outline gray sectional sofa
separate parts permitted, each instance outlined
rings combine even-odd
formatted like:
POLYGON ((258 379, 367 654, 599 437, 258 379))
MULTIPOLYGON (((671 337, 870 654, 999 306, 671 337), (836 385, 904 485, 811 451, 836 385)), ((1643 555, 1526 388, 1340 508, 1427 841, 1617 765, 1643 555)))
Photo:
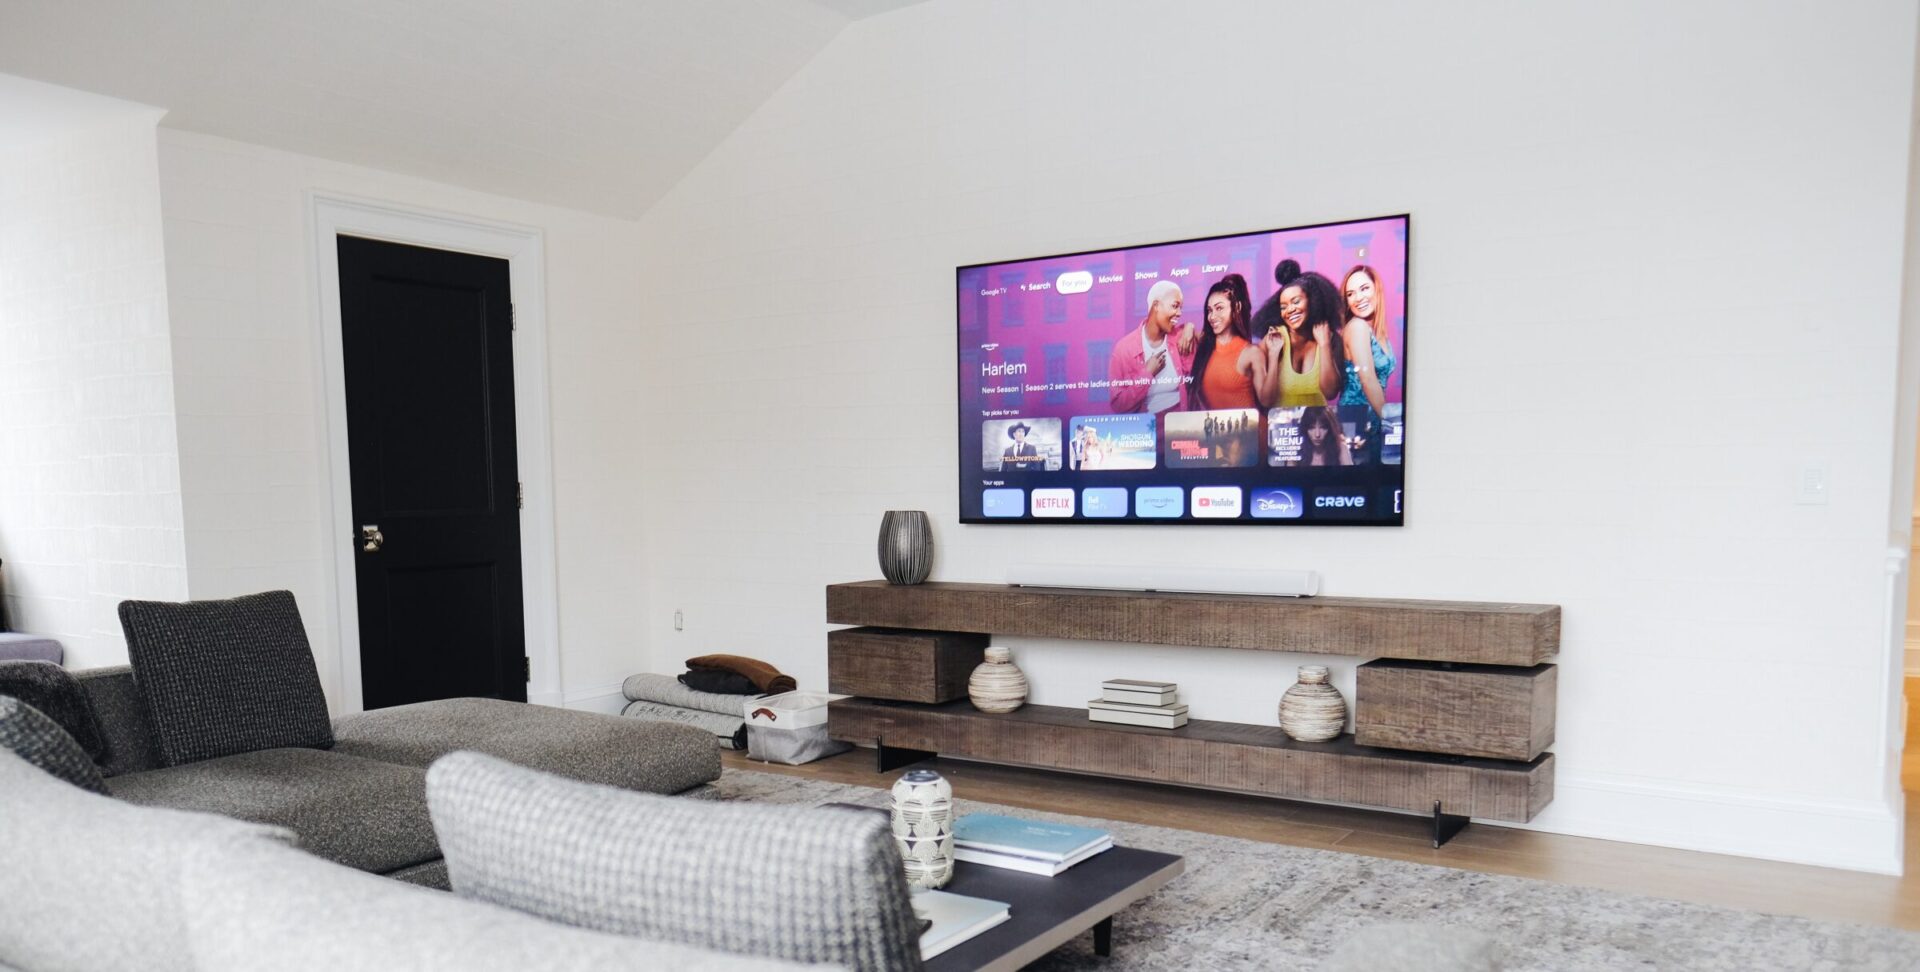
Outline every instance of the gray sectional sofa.
POLYGON ((436 758, 456 750, 476 751, 570 778, 651 793, 676 793, 715 779, 721 774, 718 750, 709 734, 686 726, 487 699, 436 701, 344 716, 333 721, 335 741, 332 749, 278 748, 236 754, 169 767, 162 766, 131 668, 123 666, 75 672, 90 698, 111 753, 102 768, 112 795, 133 804, 212 813, 290 829, 306 851, 352 868, 445 888, 445 870, 428 815, 424 791, 425 768, 436 758))
POLYGON ((39 661, 0 664, 0 972, 424 969, 471 970, 613 969, 913 971, 920 966, 900 859, 885 821, 843 811, 741 805, 667 797, 720 776, 715 738, 690 726, 486 699, 447 699, 329 719, 293 596, 270 592, 223 601, 121 604, 132 665, 71 673, 39 661))
MULTIPOLYGON (((659 911, 692 919, 642 935, 613 933, 485 898, 500 896, 432 890, 341 866, 299 849, 300 838, 289 830, 210 814, 141 806, 88 792, 0 751, 0 972, 353 972, 358 969, 421 972, 557 972, 578 969, 699 972, 784 972, 862 966, 808 954, 799 962, 784 960, 791 942, 756 954, 705 934, 753 924, 739 921, 790 890, 768 884, 746 889, 730 873, 708 893, 686 896, 691 905, 659 911)), ((813 839, 795 842, 786 867, 838 887, 865 881, 875 865, 899 869, 888 832, 865 814, 803 809, 790 818, 813 839), (867 847, 865 869, 853 871, 847 847, 867 847)), ((726 817, 764 809, 719 805, 693 822, 695 838, 730 862, 765 852, 726 817)), ((686 801, 559 781, 629 805, 600 825, 630 833, 686 801)), ((570 872, 521 849, 504 862, 482 848, 463 863, 496 877, 523 866, 531 878, 568 886, 570 872)), ((581 833, 582 820, 531 821, 514 817, 532 849, 564 843, 549 836, 584 839, 588 848, 616 843, 618 832, 581 833)), ((627 867, 626 886, 680 889, 714 875, 663 872, 609 855, 608 867, 627 867)), ((841 941, 874 938, 866 901, 838 903, 841 941)), ((444 812, 463 816, 470 832, 502 808, 477 804, 469 795, 444 812)), ((836 907, 831 895, 815 897, 815 908, 836 907)), ((512 783, 523 769, 492 773, 512 783)), ((882 965, 910 971, 917 962, 882 965)), ((592 891, 555 895, 562 902, 592 891)))

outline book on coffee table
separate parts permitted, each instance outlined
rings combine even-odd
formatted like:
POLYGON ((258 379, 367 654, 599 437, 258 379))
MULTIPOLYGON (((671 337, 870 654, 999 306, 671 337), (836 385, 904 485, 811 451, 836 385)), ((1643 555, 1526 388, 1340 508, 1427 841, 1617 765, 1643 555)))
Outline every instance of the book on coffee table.
POLYGON ((1069 868, 1113 847, 1112 840, 1108 838, 1064 859, 1057 860, 1044 857, 1010 854, 955 845, 955 856, 958 861, 980 864, 1049 877, 1056 876, 1069 868))
POLYGON ((911 904, 916 916, 932 923, 920 935, 920 948, 923 961, 934 957, 1008 920, 1011 915, 1011 907, 1008 903, 935 890, 915 891, 911 897, 911 904))
POLYGON ((1049 876, 1053 876, 1112 847, 1112 836, 1103 830, 1029 820, 999 815, 978 813, 961 816, 954 823, 954 847, 957 860, 1049 876))

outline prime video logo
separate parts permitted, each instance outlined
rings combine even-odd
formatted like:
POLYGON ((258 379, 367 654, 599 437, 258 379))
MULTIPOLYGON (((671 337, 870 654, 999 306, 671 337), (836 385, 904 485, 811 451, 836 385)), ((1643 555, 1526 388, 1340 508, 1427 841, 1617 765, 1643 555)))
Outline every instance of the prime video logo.
POLYGON ((1302 516, 1304 505, 1301 491, 1296 488, 1270 488, 1255 491, 1251 499, 1251 515, 1256 518, 1298 518, 1302 516))

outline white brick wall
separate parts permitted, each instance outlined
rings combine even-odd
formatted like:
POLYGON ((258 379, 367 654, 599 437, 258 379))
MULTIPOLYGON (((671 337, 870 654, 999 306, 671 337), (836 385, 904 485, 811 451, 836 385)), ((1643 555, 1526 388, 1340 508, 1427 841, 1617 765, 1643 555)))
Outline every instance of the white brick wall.
MULTIPOLYGON (((1329 593, 1558 602, 1565 606, 1556 799, 1541 828, 1864 867, 1895 867, 1898 826, 1885 787, 1888 664, 1885 553, 1915 17, 1912 4, 1615 4, 1024 3, 935 1, 853 24, 643 219, 650 300, 632 359, 672 363, 629 425, 659 456, 649 493, 654 666, 705 650, 761 654, 815 687, 825 679, 822 585, 877 575, 873 539, 883 509, 926 508, 936 517, 936 579, 999 581, 1008 560, 1319 568, 1329 593), (1247 530, 957 526, 952 268, 960 264, 1404 211, 1413 213, 1407 526, 1402 529, 1247 530), (1831 504, 1795 506, 1791 471, 1802 459, 1832 464, 1831 504)), ((1177 679, 1197 718, 1269 722, 1299 656, 1018 641, 1038 702, 1075 706, 1106 676, 1177 679)))
POLYGON ((180 599, 187 591, 159 194, 155 168, 155 111, 130 105, 81 131, 67 131, 0 150, 0 409, 0 542, 11 618, 15 627, 58 637, 74 667, 118 664, 126 657, 115 605, 124 598, 180 599))

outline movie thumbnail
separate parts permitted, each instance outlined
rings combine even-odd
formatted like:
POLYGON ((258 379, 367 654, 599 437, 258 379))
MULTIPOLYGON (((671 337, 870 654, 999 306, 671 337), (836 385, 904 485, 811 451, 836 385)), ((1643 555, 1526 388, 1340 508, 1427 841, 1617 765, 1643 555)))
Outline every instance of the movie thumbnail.
POLYGON ((1381 463, 1397 465, 1402 463, 1404 439, 1404 404, 1395 402, 1391 402, 1386 404, 1381 416, 1382 434, 1381 463))
POLYGON ((1037 418, 994 419, 983 422, 982 441, 982 470, 991 472, 1056 471, 1062 467, 1061 421, 1057 418, 1037 418))
POLYGON ((1136 470, 1156 468, 1156 417, 1148 414, 1118 415, 1075 416, 1071 419, 1067 448, 1069 467, 1075 471, 1136 470))
POLYGON ((1354 458, 1348 444, 1349 431, 1342 419, 1340 408, 1331 406, 1272 408, 1268 414, 1268 465, 1280 467, 1325 466, 1349 466, 1354 464, 1354 458))
POLYGON ((1220 410, 1168 413, 1164 416, 1166 465, 1170 468, 1206 468, 1252 466, 1259 462, 1260 422, 1257 409, 1228 409, 1220 410))

